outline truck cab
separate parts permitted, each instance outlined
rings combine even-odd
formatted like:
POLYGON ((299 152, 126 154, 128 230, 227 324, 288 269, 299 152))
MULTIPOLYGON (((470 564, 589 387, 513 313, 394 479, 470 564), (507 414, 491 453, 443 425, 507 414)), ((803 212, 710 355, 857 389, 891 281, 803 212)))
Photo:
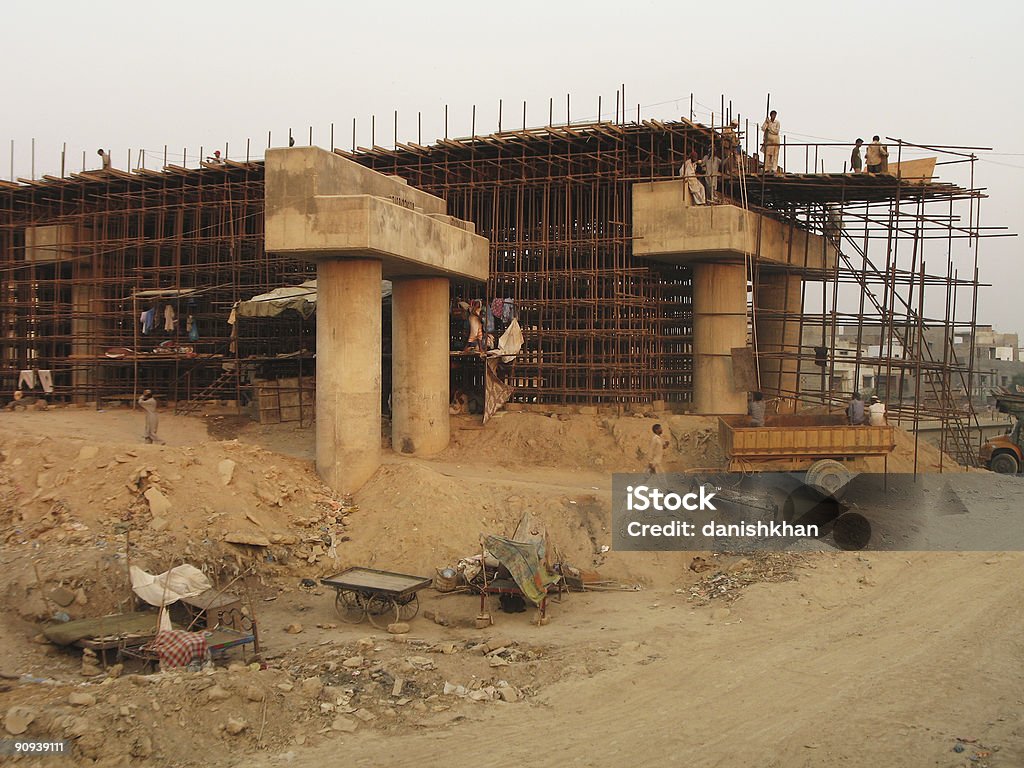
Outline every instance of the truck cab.
POLYGON ((1024 452, 1022 448, 1021 432, 1022 424, 1021 418, 1018 416, 1013 427, 1006 434, 993 438, 982 445, 979 451, 979 457, 981 464, 992 471, 1007 474, 1017 474, 1024 465, 1024 452))

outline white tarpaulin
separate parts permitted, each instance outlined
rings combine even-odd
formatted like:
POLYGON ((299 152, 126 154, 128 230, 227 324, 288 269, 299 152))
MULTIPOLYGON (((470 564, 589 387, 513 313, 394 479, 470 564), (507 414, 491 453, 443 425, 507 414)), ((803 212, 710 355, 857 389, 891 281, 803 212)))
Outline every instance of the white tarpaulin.
POLYGON ((130 576, 133 590, 137 596, 152 606, 169 605, 183 598, 196 596, 212 588, 212 584, 204 573, 193 566, 184 564, 172 568, 167 572, 154 576, 135 566, 130 566, 130 576))
POLYGON ((500 356, 503 362, 507 364, 514 362, 524 343, 524 338, 517 319, 513 319, 498 341, 498 348, 487 352, 488 356, 500 356))
MULTIPOLYGON (((248 300, 236 302, 235 310, 238 317, 275 317, 288 310, 294 310, 307 319, 315 313, 317 300, 317 280, 313 279, 296 286, 285 286, 253 297, 248 300)), ((392 285, 390 281, 382 281, 381 296, 385 298, 391 295, 392 285)))

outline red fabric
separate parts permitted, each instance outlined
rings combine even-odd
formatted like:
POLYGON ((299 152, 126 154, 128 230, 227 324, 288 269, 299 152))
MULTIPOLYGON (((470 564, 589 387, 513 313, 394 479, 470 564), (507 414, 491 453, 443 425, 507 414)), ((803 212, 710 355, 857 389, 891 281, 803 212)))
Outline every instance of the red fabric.
POLYGON ((210 655, 206 637, 201 633, 195 633, 182 630, 171 630, 159 633, 153 641, 149 644, 148 648, 157 653, 162 667, 167 668, 186 666, 194 660, 205 661, 210 655))

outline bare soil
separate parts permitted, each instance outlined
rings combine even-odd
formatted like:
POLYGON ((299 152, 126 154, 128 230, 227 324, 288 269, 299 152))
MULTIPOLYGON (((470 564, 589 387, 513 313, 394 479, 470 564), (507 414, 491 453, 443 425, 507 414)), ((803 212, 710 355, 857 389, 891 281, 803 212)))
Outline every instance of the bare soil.
MULTIPOLYGON (((165 446, 142 444, 140 413, 65 409, 0 414, 0 727, 23 707, 33 718, 20 738, 69 738, 74 765, 510 765, 843 766, 1024 766, 1024 627, 1021 553, 808 553, 796 555, 703 556, 710 568, 699 573, 689 569, 695 553, 603 553, 610 543, 610 473, 642 469, 653 417, 548 416, 505 412, 483 429, 473 418, 455 419, 451 447, 431 460, 386 454, 383 468, 353 499, 340 498, 318 480, 313 464, 313 429, 252 424, 225 412, 196 417, 160 416, 165 446), (39 637, 42 624, 58 609, 77 619, 127 609, 132 603, 126 576, 127 561, 153 572, 190 561, 223 585, 237 576, 259 623, 264 667, 249 668, 239 651, 215 671, 144 674, 129 664, 117 674, 82 677, 79 652, 56 648, 39 637), (493 604, 494 627, 475 629, 479 598, 424 590, 421 614, 402 636, 339 621, 330 589, 299 585, 359 565, 426 575, 478 550, 480 532, 510 533, 525 510, 545 524, 561 560, 594 571, 625 591, 574 593, 551 605, 548 625, 535 625, 533 611, 505 615, 493 604), (223 539, 237 533, 266 538, 268 546, 235 545, 223 539), (170 505, 155 516, 145 492, 157 489, 170 505), (69 606, 56 606, 51 597, 59 586, 78 596, 69 606)), ((708 418, 664 415, 668 470, 721 466, 715 422, 708 418)), ((889 471, 913 468, 913 437, 902 432, 889 471)), ((938 469, 938 451, 922 444, 918 469, 938 469)), ((1005 490, 1007 525, 1015 525, 1013 493, 1005 490)))

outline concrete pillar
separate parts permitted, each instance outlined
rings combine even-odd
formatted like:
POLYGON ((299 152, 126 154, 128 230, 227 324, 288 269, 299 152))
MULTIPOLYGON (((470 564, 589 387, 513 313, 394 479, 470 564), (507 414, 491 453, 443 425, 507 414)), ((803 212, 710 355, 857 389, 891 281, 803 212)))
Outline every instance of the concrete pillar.
POLYGON ((393 282, 392 305, 392 447, 397 452, 414 455, 430 455, 442 451, 449 443, 449 279, 442 277, 397 278, 393 282))
POLYGON ((747 410, 747 392, 735 388, 733 381, 731 349, 747 345, 746 284, 746 272, 743 264, 718 263, 694 263, 693 271, 694 338, 693 345, 694 373, 694 411, 699 414, 745 414, 747 410))
POLYGON ((798 316, 802 309, 802 281, 799 275, 778 271, 769 271, 761 269, 754 292, 756 337, 761 389, 767 395, 782 398, 779 412, 794 412, 799 376, 800 324, 798 316))
POLYGON ((317 263, 316 460, 318 472, 328 485, 342 493, 352 493, 371 477, 379 466, 381 453, 381 290, 382 268, 380 261, 360 258, 333 259, 327 258, 317 263))

